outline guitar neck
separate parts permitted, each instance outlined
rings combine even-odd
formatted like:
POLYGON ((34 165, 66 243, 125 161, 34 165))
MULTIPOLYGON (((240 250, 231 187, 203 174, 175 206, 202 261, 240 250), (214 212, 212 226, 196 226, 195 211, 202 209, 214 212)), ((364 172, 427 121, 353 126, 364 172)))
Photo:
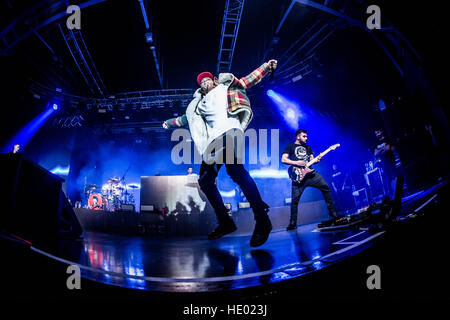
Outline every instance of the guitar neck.
POLYGON ((323 156, 330 152, 332 150, 331 147, 329 148, 320 154, 320 156, 323 156))
MULTIPOLYGON (((306 167, 310 167, 312 165, 317 162, 317 158, 316 156, 313 160, 309 161, 306 165, 306 167)), ((322 157, 327 154, 327 153, 331 151, 331 147, 319 154, 319 156, 323 156, 322 157)))

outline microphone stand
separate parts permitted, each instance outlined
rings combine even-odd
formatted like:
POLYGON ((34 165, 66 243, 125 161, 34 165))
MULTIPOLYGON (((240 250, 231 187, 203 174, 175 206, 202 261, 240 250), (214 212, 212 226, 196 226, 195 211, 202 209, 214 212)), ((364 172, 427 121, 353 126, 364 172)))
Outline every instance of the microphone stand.
POLYGON ((121 179, 122 182, 123 180, 125 187, 125 197, 124 202, 127 203, 128 201, 128 195, 127 186, 125 182, 125 177, 131 167, 131 163, 125 172, 121 179))

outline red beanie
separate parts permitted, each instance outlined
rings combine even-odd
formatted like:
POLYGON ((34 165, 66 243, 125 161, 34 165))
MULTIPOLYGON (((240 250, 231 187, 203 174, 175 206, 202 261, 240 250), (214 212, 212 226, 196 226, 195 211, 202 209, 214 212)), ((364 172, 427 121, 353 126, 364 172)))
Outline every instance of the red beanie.
POLYGON ((208 77, 212 79, 213 80, 214 80, 214 76, 209 72, 204 72, 200 73, 197 77, 197 81, 199 86, 200 85, 203 78, 208 77))

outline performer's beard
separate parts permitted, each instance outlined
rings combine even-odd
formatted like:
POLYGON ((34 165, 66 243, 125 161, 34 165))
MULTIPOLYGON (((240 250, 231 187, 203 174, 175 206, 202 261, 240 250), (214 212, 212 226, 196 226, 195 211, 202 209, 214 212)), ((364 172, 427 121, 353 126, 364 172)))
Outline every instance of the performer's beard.
POLYGON ((207 84, 203 89, 202 87, 202 91, 205 95, 212 90, 215 86, 213 85, 207 84))

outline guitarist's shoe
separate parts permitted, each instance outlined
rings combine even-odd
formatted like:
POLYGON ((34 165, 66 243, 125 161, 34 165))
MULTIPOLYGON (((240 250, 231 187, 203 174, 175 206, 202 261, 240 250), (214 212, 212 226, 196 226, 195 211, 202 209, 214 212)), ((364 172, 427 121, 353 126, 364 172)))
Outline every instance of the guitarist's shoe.
POLYGON ((287 231, 297 229, 297 225, 291 224, 289 224, 286 229, 287 231))
POLYGON ((216 229, 212 232, 208 234, 208 239, 211 240, 215 240, 220 238, 227 234, 231 233, 237 230, 237 228, 233 220, 230 217, 229 221, 220 223, 216 229))

